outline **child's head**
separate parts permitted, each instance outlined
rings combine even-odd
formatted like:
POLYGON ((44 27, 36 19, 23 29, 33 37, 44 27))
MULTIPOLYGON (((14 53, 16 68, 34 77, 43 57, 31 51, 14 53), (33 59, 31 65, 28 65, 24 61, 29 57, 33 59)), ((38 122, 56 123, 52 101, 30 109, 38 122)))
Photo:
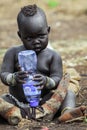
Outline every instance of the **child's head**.
POLYGON ((46 47, 48 43, 48 34, 50 30, 50 26, 49 28, 48 26, 45 13, 44 12, 44 11, 35 5, 29 5, 24 7, 23 7, 19 13, 17 18, 18 28, 19 29, 18 34, 21 39, 23 43, 27 50, 28 49, 35 50, 37 53, 46 48, 46 47))

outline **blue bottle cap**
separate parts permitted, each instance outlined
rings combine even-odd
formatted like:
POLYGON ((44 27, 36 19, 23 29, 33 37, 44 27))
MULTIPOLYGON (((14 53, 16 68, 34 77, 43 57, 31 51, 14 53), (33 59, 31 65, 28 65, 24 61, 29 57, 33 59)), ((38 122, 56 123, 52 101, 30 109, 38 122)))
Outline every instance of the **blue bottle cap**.
POLYGON ((34 100, 30 101, 30 106, 33 107, 37 107, 39 104, 39 99, 32 99, 34 100))

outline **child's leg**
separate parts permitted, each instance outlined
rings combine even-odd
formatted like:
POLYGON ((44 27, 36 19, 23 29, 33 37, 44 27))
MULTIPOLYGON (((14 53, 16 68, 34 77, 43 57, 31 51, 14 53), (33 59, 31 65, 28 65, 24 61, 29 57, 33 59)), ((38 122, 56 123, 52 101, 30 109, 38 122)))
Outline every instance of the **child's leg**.
POLYGON ((47 102, 43 104, 42 107, 44 111, 45 112, 41 114, 39 111, 37 111, 36 116, 36 118, 45 117, 45 119, 50 120, 52 120, 53 117, 60 107, 66 95, 67 91, 67 87, 69 84, 69 82, 70 78, 68 74, 66 74, 61 81, 57 88, 53 93, 51 97, 48 101, 45 101, 47 102))
MULTIPOLYGON (((17 125, 21 120, 22 117, 21 116, 20 109, 12 104, 6 101, 1 97, 0 100, 0 115, 7 120, 9 124, 13 125, 17 125)), ((3 97, 5 97, 4 95, 3 97)))
POLYGON ((81 107, 77 107, 69 110, 70 109, 66 110, 67 111, 63 113, 58 119, 59 122, 64 122, 78 117, 83 116, 84 116, 86 108, 86 106, 79 106, 81 107))
POLYGON ((70 90, 68 90, 66 96, 62 105, 61 108, 62 113, 65 113, 63 112, 67 109, 75 108, 76 96, 74 92, 70 90))
POLYGON ((85 114, 84 113, 84 112, 86 108, 87 107, 83 106, 75 108, 76 96, 78 93, 80 89, 79 82, 78 81, 79 77, 78 79, 78 74, 75 70, 71 69, 67 71, 70 73, 71 78, 70 79, 70 83, 68 87, 68 90, 67 95, 61 107, 61 116, 57 119, 61 122, 63 122, 74 118, 79 117, 85 114), (73 74, 72 72, 73 70, 73 74))

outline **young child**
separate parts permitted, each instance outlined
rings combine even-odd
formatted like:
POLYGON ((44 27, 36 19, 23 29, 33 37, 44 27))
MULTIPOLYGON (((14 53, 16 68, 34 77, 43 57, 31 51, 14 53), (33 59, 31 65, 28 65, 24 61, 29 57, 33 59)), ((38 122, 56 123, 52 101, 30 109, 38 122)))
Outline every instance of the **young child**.
MULTIPOLYGON (((21 116, 25 119, 27 114, 29 117, 29 113, 27 108, 29 108, 28 103, 23 92, 22 85, 22 84, 25 83, 24 77, 25 78, 28 76, 28 72, 20 70, 20 67, 18 63, 18 53, 25 50, 33 50, 36 52, 37 56, 37 66, 38 74, 35 74, 33 78, 34 81, 38 81, 38 85, 37 83, 36 86, 41 86, 41 96, 42 100, 41 100, 40 104, 44 112, 45 113, 43 113, 38 110, 36 110, 36 118, 44 117, 46 120, 48 115, 49 119, 49 120, 53 119, 55 113, 61 108, 61 111, 65 112, 66 108, 67 108, 71 109, 75 107, 75 93, 70 90, 67 92, 70 79, 67 75, 67 74, 64 76, 68 78, 62 79, 63 74, 62 69, 62 60, 60 55, 53 50, 48 48, 47 48, 49 36, 50 28, 47 23, 46 16, 43 10, 35 5, 29 5, 22 8, 17 17, 18 29, 18 35, 22 41, 22 45, 10 48, 6 53, 4 57, 1 69, 1 73, 0 74, 2 82, 6 85, 9 86, 9 93, 11 94, 6 94, 1 96, 1 102, 5 102, 5 105, 7 102, 10 106, 10 111, 8 107, 5 111, 9 111, 10 114, 1 114, 2 110, 2 106, 0 106, 0 114, 6 119, 7 119, 10 124, 17 124, 21 119, 21 116), (16 113, 16 112, 17 107, 19 109, 20 107, 20 113, 18 118, 20 118, 16 123, 13 122, 8 120, 8 116, 6 115, 10 115, 10 117, 16 113), (16 107, 16 109, 12 110, 16 107), (62 83, 66 82, 65 83, 65 84, 62 83), (72 100, 72 101, 69 100, 73 99, 72 100)), ((78 116, 83 115, 83 109, 85 109, 84 105, 82 108, 78 108, 79 114, 78 112, 78 116)), ((63 116, 64 114, 59 119, 59 121, 65 121, 63 116)))

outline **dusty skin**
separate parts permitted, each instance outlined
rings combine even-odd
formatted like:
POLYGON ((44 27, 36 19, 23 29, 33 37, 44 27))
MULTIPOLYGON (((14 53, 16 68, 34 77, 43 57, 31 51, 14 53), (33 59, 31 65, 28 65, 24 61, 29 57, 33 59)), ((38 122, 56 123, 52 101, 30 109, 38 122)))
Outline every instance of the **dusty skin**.
MULTIPOLYGON (((84 0, 83 5, 82 3, 80 4, 81 0, 76 0, 76 3, 74 7, 74 12, 70 6, 69 7, 67 12, 67 8, 62 9, 62 13, 57 13, 60 9, 57 8, 49 9, 48 5, 43 2, 43 0, 42 1, 41 3, 39 0, 39 3, 43 8, 47 10, 46 13, 47 11, 48 20, 51 26, 50 42, 54 49, 58 50, 61 54, 64 61, 71 67, 73 67, 82 75, 80 83, 81 89, 76 102, 77 107, 78 106, 82 104, 87 106, 87 76, 85 76, 85 74, 87 75, 87 16, 85 12, 86 8, 84 2, 87 0, 84 0), (81 9, 79 11, 78 8, 77 8, 79 4, 81 5, 81 9), (69 11, 70 8, 70 13, 69 11)), ((14 43, 16 44, 20 43, 20 41, 17 36, 16 31, 17 33, 16 18, 17 12, 19 11, 20 7, 28 3, 29 2, 28 0, 24 1, 25 0, 20 1, 10 0, 4 1, 6 0, 1 0, 0 3, 0 21, 1 19, 0 26, 1 33, 0 36, 0 63, 1 65, 2 58, 7 48, 14 45, 14 43), (9 7, 13 5, 14 3, 14 7, 9 9, 9 7)), ((84 121, 83 118, 79 119, 80 120, 64 123, 63 124, 57 123, 57 119, 50 123, 30 121, 26 120, 22 120, 22 122, 17 126, 11 126, 4 120, 0 118, 0 130, 37 130, 41 129, 41 126, 43 126, 44 130, 76 130, 78 129, 83 130, 87 130, 87 122, 84 121)), ((6 86, 5 86, 0 82, 0 94, 4 93, 9 91, 8 90, 6 86)), ((73 1, 71 0, 66 0, 69 1, 73 1)), ((38 2, 34 0, 34 2, 38 2)))

